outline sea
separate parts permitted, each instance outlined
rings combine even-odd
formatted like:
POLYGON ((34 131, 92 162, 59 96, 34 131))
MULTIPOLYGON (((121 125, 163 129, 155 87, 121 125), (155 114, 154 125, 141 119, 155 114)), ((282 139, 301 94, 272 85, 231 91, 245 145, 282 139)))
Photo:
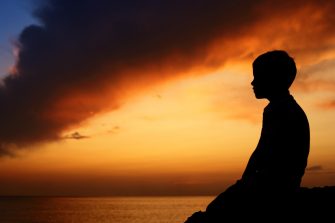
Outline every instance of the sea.
POLYGON ((0 197, 0 223, 181 223, 185 222, 188 216, 197 211, 204 210, 208 204, 215 197, 205 196, 179 196, 177 197, 0 197))

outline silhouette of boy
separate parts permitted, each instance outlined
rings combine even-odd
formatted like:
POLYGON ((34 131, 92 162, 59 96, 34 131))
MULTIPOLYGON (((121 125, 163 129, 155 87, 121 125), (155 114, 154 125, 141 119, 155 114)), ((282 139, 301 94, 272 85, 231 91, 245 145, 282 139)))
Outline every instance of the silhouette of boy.
POLYGON ((310 141, 309 125, 305 113, 290 94, 289 89, 295 78, 296 74, 296 66, 294 61, 285 51, 275 50, 260 55, 253 63, 253 72, 254 78, 251 84, 257 99, 268 99, 269 103, 265 108, 263 114, 263 124, 260 138, 257 146, 251 156, 241 179, 231 186, 210 203, 205 212, 198 212, 189 218, 187 222, 213 222, 209 220, 210 216, 216 220, 224 215, 244 210, 250 210, 254 213, 255 209, 260 208, 264 210, 264 208, 271 209, 271 205, 275 203, 280 205, 280 201, 284 201, 292 195, 300 188, 300 184, 306 168, 309 151, 310 141))

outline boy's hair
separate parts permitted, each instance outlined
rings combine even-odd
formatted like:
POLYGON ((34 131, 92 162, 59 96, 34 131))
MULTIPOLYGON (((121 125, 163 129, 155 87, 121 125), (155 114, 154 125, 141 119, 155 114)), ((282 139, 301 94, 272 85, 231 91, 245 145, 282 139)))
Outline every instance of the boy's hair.
POLYGON ((253 69, 259 72, 263 75, 270 75, 266 77, 273 80, 278 84, 285 87, 289 88, 293 82, 295 78, 297 70, 296 65, 294 59, 290 57, 288 53, 282 50, 273 50, 275 51, 270 51, 263 54, 257 57, 253 63, 253 69))

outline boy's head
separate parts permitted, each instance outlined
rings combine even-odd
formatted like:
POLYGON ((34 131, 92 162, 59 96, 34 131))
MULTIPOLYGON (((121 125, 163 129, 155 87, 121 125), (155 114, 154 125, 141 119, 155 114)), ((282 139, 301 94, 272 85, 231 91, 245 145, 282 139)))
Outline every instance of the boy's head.
POLYGON ((284 92, 287 92, 294 80, 296 75, 296 66, 293 58, 288 55, 287 52, 279 50, 273 50, 265 53, 257 57, 253 63, 253 71, 254 79, 251 84, 253 85, 254 91, 257 98, 268 98, 274 95, 277 95, 284 92))

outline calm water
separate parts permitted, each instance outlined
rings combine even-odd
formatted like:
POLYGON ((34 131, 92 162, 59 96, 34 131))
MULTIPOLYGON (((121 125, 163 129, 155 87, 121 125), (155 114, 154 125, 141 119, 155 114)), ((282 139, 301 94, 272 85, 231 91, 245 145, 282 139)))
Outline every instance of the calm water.
POLYGON ((3 223, 183 223, 189 215, 198 210, 203 210, 214 197, 106 197, 92 198, 46 197, 0 197, 0 222, 3 223))

